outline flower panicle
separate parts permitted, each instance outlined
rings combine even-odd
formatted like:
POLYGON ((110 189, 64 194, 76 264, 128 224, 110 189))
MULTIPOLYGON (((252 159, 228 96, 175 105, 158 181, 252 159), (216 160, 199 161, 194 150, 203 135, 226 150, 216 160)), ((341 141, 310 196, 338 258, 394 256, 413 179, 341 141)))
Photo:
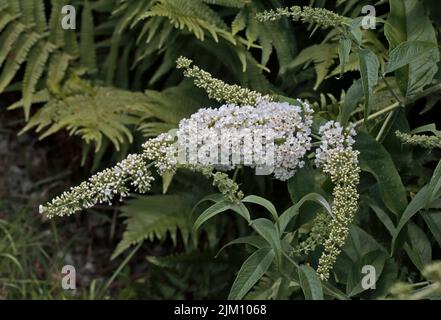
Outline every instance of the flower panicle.
POLYGON ((348 18, 337 14, 332 11, 322 8, 314 8, 307 6, 299 7, 301 6, 293 6, 289 8, 278 8, 274 10, 267 10, 257 14, 256 18, 262 22, 270 21, 274 21, 283 17, 289 17, 296 21, 300 21, 314 25, 320 28, 325 29, 331 27, 343 27, 348 25, 348 18))
POLYGON ((332 194, 333 196, 333 202, 331 207, 333 216, 328 226, 328 236, 323 242, 323 251, 319 261, 317 272, 322 280, 329 280, 330 272, 346 240, 349 231, 349 227, 358 209, 358 203, 359 195, 357 189, 359 182, 360 169, 358 163, 358 154, 360 153, 352 148, 354 141, 353 137, 356 133, 354 127, 350 125, 348 128, 344 128, 337 122, 333 121, 329 121, 319 129, 322 139, 321 145, 316 151, 316 162, 317 166, 321 167, 324 173, 328 174, 334 186, 332 194))
POLYGON ((56 216, 65 216, 70 215, 87 208, 90 208, 97 204, 106 203, 110 203, 113 198, 118 195, 120 200, 128 196, 131 187, 142 194, 150 190, 151 184, 154 179, 143 156, 139 154, 130 154, 128 157, 120 162, 116 166, 104 170, 94 175, 87 180, 56 197, 46 204, 39 206, 39 212, 49 218, 56 216))
POLYGON ((193 78, 196 86, 205 90, 210 98, 220 102, 224 102, 228 104, 247 105, 255 106, 259 101, 272 101, 272 97, 260 93, 237 85, 231 85, 213 77, 210 73, 196 66, 191 66, 193 61, 182 56, 177 59, 177 69, 184 69, 184 77, 193 78))
POLYGON ((441 138, 437 136, 433 135, 434 136, 422 135, 412 134, 401 132, 397 130, 395 133, 397 137, 402 143, 411 145, 415 146, 419 146, 428 149, 441 148, 441 138))

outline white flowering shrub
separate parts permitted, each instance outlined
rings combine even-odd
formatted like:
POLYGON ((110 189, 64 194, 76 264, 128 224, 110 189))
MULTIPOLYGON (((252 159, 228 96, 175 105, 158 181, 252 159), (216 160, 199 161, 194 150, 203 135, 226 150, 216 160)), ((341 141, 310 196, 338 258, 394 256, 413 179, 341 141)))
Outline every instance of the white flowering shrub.
MULTIPOLYGON (((249 198, 242 199, 243 193, 239 191, 237 185, 224 174, 221 179, 211 170, 234 170, 241 164, 254 168, 260 166, 273 166, 274 178, 285 181, 294 176, 296 168, 303 168, 305 155, 311 148, 311 131, 313 110, 307 101, 297 100, 297 106, 284 102, 271 102, 263 97, 256 101, 254 106, 246 105, 240 106, 232 104, 223 105, 218 108, 204 108, 180 122, 177 130, 173 133, 162 134, 146 142, 143 146, 144 153, 130 156, 111 169, 107 169, 93 176, 89 180, 54 199, 45 206, 40 205, 40 212, 48 217, 68 215, 83 209, 87 209, 98 203, 108 202, 117 195, 121 200, 129 194, 128 185, 141 194, 150 190, 151 183, 154 179, 148 168, 154 166, 159 174, 174 173, 180 167, 185 167, 202 172, 206 177, 214 176, 214 183, 224 196, 224 204, 214 213, 217 214, 249 198), (265 136, 264 140, 248 139, 240 133, 245 131, 252 138, 251 133, 261 132, 265 136)), ((329 280, 329 273, 346 239, 349 226, 357 209, 358 194, 357 190, 359 169, 357 157, 358 153, 352 149, 355 132, 353 127, 344 128, 337 122, 331 120, 319 128, 320 146, 316 150, 316 166, 323 166, 323 172, 329 174, 334 185, 334 201, 330 207, 324 198, 317 194, 313 194, 311 199, 322 203, 328 210, 332 217, 329 222, 327 238, 323 239, 324 251, 320 260, 317 272, 322 280, 329 280)), ((203 213, 194 224, 198 226, 214 215, 204 215, 220 204, 218 202, 203 213)), ((219 92, 217 96, 222 97, 222 89, 210 82, 203 86, 219 92)), ((239 213, 253 226, 248 213, 239 213)), ((275 225, 280 223, 279 218, 275 217, 275 225)), ((207 72, 198 69, 205 77, 207 72)))
MULTIPOLYGON (((52 183, 52 177, 38 181, 32 191, 44 186, 38 210, 43 221, 71 223, 75 213, 96 212, 109 227, 113 254, 103 250, 119 268, 98 291, 98 298, 115 296, 114 290, 136 298, 255 299, 333 299, 434 298, 440 291, 439 265, 432 260, 440 259, 441 231, 441 136, 439 118, 435 112, 441 98, 438 35, 441 22, 430 0, 385 0, 374 4, 378 17, 375 29, 364 29, 363 2, 351 1, 312 1, 309 6, 288 6, 288 1, 197 0, 79 1, 80 31, 57 30, 61 1, 21 1, 0 0, 0 94, 13 104, 8 109, 23 111, 26 124, 20 133, 38 132, 40 139, 49 138, 50 150, 66 145, 65 157, 75 166, 77 157, 90 176, 73 173, 68 183, 52 183), (136 289, 118 290, 126 284, 110 285, 125 278, 136 283, 136 289), (81 141, 67 139, 60 131, 64 131, 81 141), (76 141, 70 154, 67 141, 76 141), (109 206, 114 217, 107 220, 109 206)), ((3 291, 0 260, 0 298, 3 291)), ((84 214, 76 223, 93 215, 84 214)))

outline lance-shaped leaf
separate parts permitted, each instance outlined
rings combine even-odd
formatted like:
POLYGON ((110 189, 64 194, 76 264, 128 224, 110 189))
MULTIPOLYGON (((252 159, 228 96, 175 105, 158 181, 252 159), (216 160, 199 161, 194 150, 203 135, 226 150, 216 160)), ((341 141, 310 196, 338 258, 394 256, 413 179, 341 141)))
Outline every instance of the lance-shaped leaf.
POLYGON ((238 300, 243 298, 248 292, 260 279, 270 267, 274 259, 274 250, 267 248, 263 248, 256 251, 245 261, 240 269, 236 278, 233 284, 230 292, 228 298, 230 300, 238 300))
POLYGON ((371 106, 372 91, 374 86, 378 83, 379 62, 377 57, 371 50, 367 49, 362 49, 359 53, 360 72, 361 76, 362 85, 365 98, 364 120, 366 120, 370 112, 371 106))

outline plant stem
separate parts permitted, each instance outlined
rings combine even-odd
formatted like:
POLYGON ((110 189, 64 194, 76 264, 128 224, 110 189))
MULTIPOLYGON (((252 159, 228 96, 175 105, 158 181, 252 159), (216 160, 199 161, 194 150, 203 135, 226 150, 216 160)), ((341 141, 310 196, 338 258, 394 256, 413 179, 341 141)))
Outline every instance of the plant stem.
POLYGON ((394 110, 389 113, 380 130, 376 138, 376 141, 381 142, 382 137, 384 136, 386 131, 388 131, 387 129, 388 125, 393 117, 395 110, 394 110))
MULTIPOLYGON (((430 95, 438 92, 441 91, 441 83, 439 83, 435 85, 410 98, 405 101, 403 105, 405 106, 415 102, 420 99, 430 95)), ((371 120, 376 118, 388 112, 398 108, 399 107, 401 107, 400 102, 396 102, 391 105, 368 116, 369 117, 365 120, 371 120)), ((364 119, 355 122, 355 125, 358 126, 364 123, 364 119)))
MULTIPOLYGON (((398 108, 399 107, 401 107, 399 102, 396 102, 391 105, 383 109, 372 114, 367 117, 367 120, 371 120, 376 118, 388 112, 398 108)), ((354 123, 357 126, 364 123, 364 119, 362 119, 354 123)))
POLYGON ((406 101, 406 105, 414 102, 420 99, 430 95, 439 92, 437 91, 441 91, 441 83, 439 83, 423 91, 411 98, 406 101))
POLYGON ((390 85, 389 83, 383 75, 381 75, 382 80, 383 80, 386 85, 387 88, 398 102, 399 102, 402 107, 406 106, 405 105, 401 99, 398 96, 390 85))
POLYGON ((103 298, 106 292, 115 279, 120 273, 122 270, 128 263, 141 246, 143 242, 140 242, 131 252, 119 266, 115 272, 113 273, 111 277, 106 283, 99 291, 98 298, 101 299, 103 298))

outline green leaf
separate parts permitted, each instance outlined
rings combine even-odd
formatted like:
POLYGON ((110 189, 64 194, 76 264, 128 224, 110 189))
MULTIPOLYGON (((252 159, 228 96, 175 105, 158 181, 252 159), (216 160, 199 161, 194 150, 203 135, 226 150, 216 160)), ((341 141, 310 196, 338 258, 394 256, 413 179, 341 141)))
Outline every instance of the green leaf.
POLYGON ((425 125, 416 128, 411 131, 410 134, 415 134, 425 132, 430 132, 434 134, 438 137, 441 138, 441 130, 437 130, 436 127, 437 126, 433 123, 425 125))
POLYGON ((403 228, 414 215, 420 211, 428 208, 438 195, 438 193, 441 188, 441 160, 437 166, 431 179, 429 183, 420 189, 414 197, 406 208, 401 217, 396 228, 392 241, 392 249, 394 253, 398 243, 398 239, 403 228))
POLYGON ((374 212, 377 216, 378 218, 383 224, 389 232, 392 237, 395 231, 395 226, 393 222, 389 216, 382 207, 378 204, 372 199, 367 197, 363 197, 363 202, 367 204, 374 212))
POLYGON ((432 251, 430 242, 427 237, 425 233, 415 223, 411 222, 409 224, 407 242, 404 247, 405 250, 411 260, 417 268, 421 271, 423 271, 425 265, 431 262, 432 258, 432 251))
POLYGON ((276 227, 276 225, 269 220, 264 218, 257 218, 259 219, 252 220, 250 224, 253 229, 263 238, 268 242, 273 249, 276 257, 276 261, 277 265, 280 265, 281 259, 281 255, 282 251, 281 246, 280 235, 276 227))
POLYGON ((406 192, 400 177, 390 155, 384 147, 368 134, 361 132, 359 132, 356 138, 355 149, 360 151, 359 160, 361 169, 372 174, 378 182, 381 197, 387 208, 397 215, 400 216, 407 206, 407 201, 406 192))
POLYGON ((424 61, 427 55, 431 55, 433 50, 438 48, 433 42, 421 41, 407 41, 402 43, 401 43, 390 52, 389 57, 389 61, 385 67, 385 73, 393 72, 405 66, 422 60, 424 61))
POLYGON ((233 240, 229 242, 219 249, 218 254, 217 252, 216 257, 226 248, 232 245, 241 244, 247 244, 252 246, 258 249, 265 248, 270 248, 270 246, 268 242, 260 236, 256 236, 254 235, 252 236, 247 236, 238 238, 233 240))
POLYGON ((329 283, 324 283, 322 284, 324 293, 329 296, 340 300, 349 300, 351 299, 340 290, 328 282, 329 283))
POLYGON ((365 275, 362 271, 363 266, 368 265, 373 265, 375 272, 375 282, 379 279, 382 273, 385 264, 389 256, 385 251, 378 249, 379 250, 374 250, 364 254, 362 258, 355 263, 353 265, 349 272, 347 284, 346 289, 347 295, 351 297, 356 295, 366 290, 361 285, 362 280, 365 275))
POLYGON ((349 88, 345 96, 343 105, 340 111, 339 117, 339 121, 344 128, 348 123, 349 119, 352 113, 357 107, 360 100, 363 96, 363 89, 361 80, 355 80, 349 88))
POLYGON ((262 206, 268 210, 271 214, 275 222, 276 220, 277 222, 278 216, 277 211, 275 207, 271 202, 264 198, 254 195, 250 195, 241 200, 243 201, 242 202, 258 204, 258 205, 262 206))
POLYGON ((164 172, 162 175, 163 188, 162 192, 163 194, 167 193, 167 191, 173 179, 174 175, 174 173, 170 172, 164 172))
POLYGON ((360 69, 361 79, 365 100, 364 119, 366 120, 370 113, 372 93, 373 88, 378 82, 379 61, 377 57, 371 50, 367 49, 363 49, 359 51, 359 55, 360 69))
POLYGON ((237 213, 241 216, 248 222, 250 222, 250 215, 248 210, 244 204, 240 202, 241 203, 236 203, 232 204, 231 209, 232 210, 237 213))
POLYGON ((310 300, 322 300, 324 299, 323 295, 323 291, 321 282, 317 274, 314 269, 309 266, 305 265, 301 265, 298 269, 299 273, 299 279, 301 287, 305 297, 305 299, 310 300))
MULTIPOLYGON (((392 50, 402 43, 409 41, 420 41, 433 43, 437 47, 437 40, 435 30, 430 19, 425 13, 425 9, 420 0, 389 0, 390 10, 385 27, 385 35, 389 43, 389 50, 392 50)), ((432 50, 431 54, 425 55, 424 59, 419 59, 400 69, 395 72, 398 85, 403 95, 407 97, 413 95, 424 88, 424 86, 430 83, 438 70, 437 63, 439 60, 439 50, 432 50)))
MULTIPOLYGON (((306 163, 304 167, 298 169, 293 177, 288 180, 288 190, 292 203, 294 204, 301 200, 304 196, 310 193, 316 193, 324 195, 326 194, 321 187, 321 183, 320 179, 322 175, 321 171, 317 169, 313 169, 311 163, 306 163)), ((309 202, 304 204, 300 213, 298 219, 296 219, 296 226, 300 225, 309 221, 315 216, 316 212, 320 209, 320 205, 316 203, 309 202)))
POLYGON ((430 211, 426 212, 422 212, 422 216, 434 237, 438 243, 438 245, 441 249, 441 211, 430 211))
POLYGON ((253 286, 258 282, 260 278, 264 275, 271 265, 274 259, 274 251, 268 248, 263 248, 256 251, 245 261, 240 269, 236 278, 233 284, 230 292, 228 298, 230 300, 237 300, 242 299, 253 286))
POLYGON ((359 45, 363 44, 362 43, 362 35, 363 35, 360 27, 364 17, 357 17, 351 21, 350 28, 350 33, 355 42, 359 45))
POLYGON ((283 234, 286 228, 289 223, 298 213, 301 206, 307 201, 312 201, 317 203, 321 205, 332 216, 332 211, 330 205, 324 197, 319 194, 315 193, 311 193, 306 195, 298 202, 293 206, 289 208, 280 216, 278 221, 280 234, 283 234))
POLYGON ((232 208, 232 203, 226 200, 224 200, 214 204, 205 210, 196 220, 193 226, 194 231, 198 230, 201 225, 218 214, 226 211, 232 208))
POLYGON ((402 214, 394 233, 392 241, 392 253, 394 253, 398 244, 397 240, 404 227, 409 221, 412 217, 426 206, 428 198, 429 193, 428 192, 428 186, 426 185, 418 191, 418 192, 413 198, 402 214))
POLYGON ((351 225, 349 229, 349 234, 344 246, 343 246, 342 250, 354 263, 361 260, 364 256, 368 254, 369 252, 379 250, 387 254, 387 250, 381 245, 377 242, 375 238, 364 230, 359 227, 355 225, 351 225))
POLYGON ((345 73, 344 72, 345 65, 349 60, 349 56, 351 49, 352 41, 349 39, 345 38, 341 38, 339 41, 339 57, 341 68, 341 74, 345 73))
POLYGON ((429 204, 437 198, 441 197, 441 159, 438 163, 437 167, 436 167, 429 183, 429 204))

